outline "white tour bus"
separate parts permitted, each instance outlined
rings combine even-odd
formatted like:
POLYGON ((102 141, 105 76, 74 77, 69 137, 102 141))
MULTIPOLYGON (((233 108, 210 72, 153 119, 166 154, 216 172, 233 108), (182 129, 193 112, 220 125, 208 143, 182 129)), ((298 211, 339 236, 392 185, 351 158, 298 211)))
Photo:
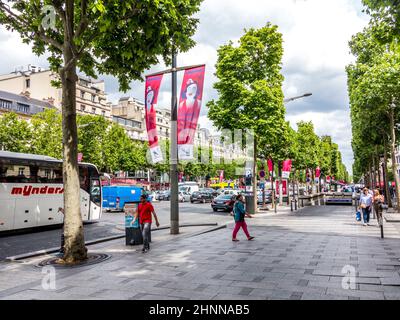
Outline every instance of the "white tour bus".
MULTIPOLYGON (((58 209, 63 207, 63 192, 62 161, 45 156, 0 151, 0 232, 54 225, 63 224, 63 215, 58 209)), ((79 167, 81 194, 80 208, 84 222, 92 222, 100 220, 102 211, 102 200, 100 179, 98 170, 94 165, 81 163, 79 167)))
POLYGON ((197 182, 183 182, 178 184, 180 193, 181 192, 185 192, 191 194, 194 192, 198 192, 200 190, 199 186, 197 182))

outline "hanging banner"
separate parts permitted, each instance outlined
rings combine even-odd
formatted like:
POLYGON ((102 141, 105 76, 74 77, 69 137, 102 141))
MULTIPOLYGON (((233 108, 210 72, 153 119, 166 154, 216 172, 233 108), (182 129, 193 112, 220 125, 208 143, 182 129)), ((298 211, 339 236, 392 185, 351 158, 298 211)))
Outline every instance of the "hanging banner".
POLYGON ((329 183, 327 184, 331 183, 331 178, 332 177, 328 176, 326 178, 326 183, 329 183))
POLYGON ((157 131, 157 124, 156 107, 160 86, 164 75, 154 75, 156 76, 147 77, 146 80, 145 94, 146 114, 146 124, 150 149, 153 163, 158 163, 163 161, 162 151, 159 145, 159 141, 157 131))
POLYGON ((273 162, 270 158, 268 161, 268 167, 270 175, 272 175, 273 167, 273 162))
POLYGON ((224 179, 224 170, 221 170, 220 173, 219 182, 222 183, 224 179))
POLYGON ((178 113, 178 157, 182 160, 194 160, 194 140, 197 128, 198 121, 201 109, 205 72, 205 66, 185 70, 181 91, 178 113))
POLYGON ((283 162, 282 178, 285 179, 289 179, 290 177, 291 170, 292 166, 292 160, 287 160, 283 162))
POLYGON ((316 170, 316 178, 318 178, 319 179, 321 175, 321 171, 320 167, 317 167, 316 170))

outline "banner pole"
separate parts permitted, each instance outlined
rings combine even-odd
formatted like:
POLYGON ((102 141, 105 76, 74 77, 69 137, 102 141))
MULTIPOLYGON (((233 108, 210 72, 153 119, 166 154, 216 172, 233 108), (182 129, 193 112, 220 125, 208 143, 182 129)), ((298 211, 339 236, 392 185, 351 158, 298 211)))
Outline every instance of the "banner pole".
POLYGON ((170 213, 171 227, 170 232, 173 236, 179 234, 179 203, 178 194, 179 190, 178 185, 178 159, 177 136, 177 117, 178 113, 177 98, 177 55, 174 49, 172 57, 172 89, 171 112, 171 136, 170 159, 170 166, 171 186, 170 209, 170 213))

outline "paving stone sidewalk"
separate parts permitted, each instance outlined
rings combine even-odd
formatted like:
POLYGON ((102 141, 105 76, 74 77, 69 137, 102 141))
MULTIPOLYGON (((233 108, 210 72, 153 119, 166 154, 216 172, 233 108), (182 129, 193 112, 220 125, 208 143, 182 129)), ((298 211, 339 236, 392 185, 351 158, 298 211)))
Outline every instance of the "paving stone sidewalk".
POLYGON ((385 223, 385 239, 380 239, 380 231, 373 219, 369 228, 355 222, 353 207, 310 207, 295 213, 287 212, 276 215, 272 213, 259 215, 254 219, 248 219, 249 230, 257 239, 249 243, 240 232, 238 244, 231 241, 232 226, 215 232, 189 237, 154 239, 151 252, 142 255, 139 248, 126 248, 121 240, 91 246, 91 251, 113 255, 110 260, 97 265, 71 269, 57 269, 55 290, 44 290, 41 284, 44 274, 35 264, 44 257, 19 263, 0 263, 0 299, 68 299, 101 300, 108 299, 161 300, 191 300, 258 300, 281 299, 308 300, 389 299, 400 300, 400 235, 398 227, 391 223, 385 223), (343 283, 346 275, 352 275, 356 276, 349 279, 350 290, 343 289, 343 283))

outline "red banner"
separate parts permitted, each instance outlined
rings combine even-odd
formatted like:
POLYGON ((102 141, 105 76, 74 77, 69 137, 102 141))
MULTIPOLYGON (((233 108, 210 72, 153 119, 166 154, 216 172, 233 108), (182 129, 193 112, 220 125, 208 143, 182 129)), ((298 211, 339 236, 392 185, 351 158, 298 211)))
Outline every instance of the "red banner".
POLYGON ((220 173, 219 182, 222 183, 224 179, 224 170, 221 170, 220 173))
POLYGON ((146 124, 149 142, 150 149, 153 163, 163 162, 163 158, 159 142, 157 131, 157 125, 156 118, 157 120, 156 111, 156 103, 157 105, 159 91, 163 77, 163 75, 158 75, 154 76, 148 77, 146 79, 145 106, 146 104, 146 124))
POLYGON ((317 167, 316 170, 316 178, 320 178, 321 174, 321 170, 320 167, 317 167))
POLYGON ((289 179, 292 166, 292 160, 287 160, 283 162, 283 164, 282 177, 285 179, 289 179))
POLYGON ((268 161, 268 167, 270 174, 272 174, 273 168, 273 162, 270 158, 268 161))
POLYGON ((190 160, 194 159, 194 139, 197 128, 197 125, 201 109, 205 72, 205 66, 185 70, 181 91, 178 113, 178 151, 179 159, 186 160, 190 160))

